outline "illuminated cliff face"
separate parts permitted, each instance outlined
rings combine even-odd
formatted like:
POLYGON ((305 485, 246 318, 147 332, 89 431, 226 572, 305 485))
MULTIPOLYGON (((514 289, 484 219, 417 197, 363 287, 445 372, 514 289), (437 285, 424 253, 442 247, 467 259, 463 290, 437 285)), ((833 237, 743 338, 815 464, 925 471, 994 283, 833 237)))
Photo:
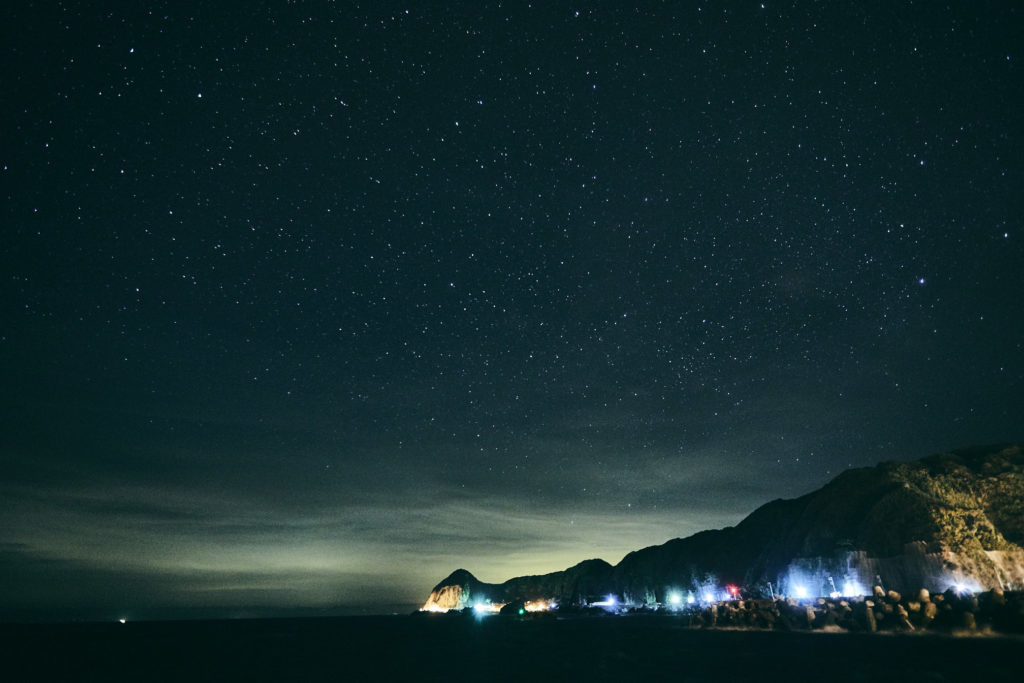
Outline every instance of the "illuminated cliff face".
POLYGON ((420 611, 441 612, 452 610, 458 610, 479 605, 496 605, 498 608, 507 601, 501 599, 503 592, 501 586, 483 583, 464 569, 458 569, 435 586, 420 611))
POLYGON ((872 557, 862 551, 849 552, 826 558, 820 557, 794 559, 773 582, 774 590, 782 595, 799 597, 826 596, 836 593, 843 596, 869 595, 874 585, 905 592, 923 588, 937 594, 949 589, 960 590, 965 588, 975 592, 996 588, 1014 590, 1024 586, 1024 550, 986 551, 979 554, 958 553, 947 551, 929 552, 924 542, 906 544, 902 553, 886 557, 872 557))
POLYGON ((866 587, 877 584, 904 591, 926 588, 937 593, 962 584, 978 590, 995 588, 1017 590, 1024 587, 1024 454, 1019 446, 1005 448, 977 449, 940 455, 909 463, 891 463, 838 478, 814 495, 793 525, 805 549, 813 548, 817 553, 798 553, 777 578, 777 585, 798 582, 813 586, 848 577, 866 587), (829 541, 829 534, 843 537, 842 545, 829 541))
POLYGON ((750 595, 797 594, 797 588, 817 596, 869 591, 876 583, 898 591, 915 591, 921 588, 942 592, 960 583, 978 590, 997 588, 1013 590, 1024 588, 1024 454, 1019 446, 997 446, 952 452, 905 463, 884 463, 876 467, 847 471, 821 489, 794 500, 776 500, 761 507, 734 528, 706 532, 631 553, 615 569, 618 590, 635 599, 654 592, 660 601, 670 588, 697 591, 708 576, 714 583, 737 583, 750 595))
POLYGON ((421 609, 421 611, 440 612, 444 612, 454 609, 461 609, 467 606, 464 596, 465 591, 461 585, 448 585, 433 591, 421 609))
POLYGON ((616 567, 591 559, 567 570, 541 576, 516 577, 499 585, 481 583, 461 569, 435 587, 424 609, 460 609, 481 602, 503 603, 551 598, 568 605, 595 604, 596 597, 614 593, 630 604, 672 604, 672 596, 709 602, 720 599, 727 586, 738 586, 740 594, 752 596, 816 596, 868 594, 879 583, 887 590, 910 592, 923 588, 938 593, 963 585, 973 590, 1024 590, 1024 451, 1019 446, 966 449, 905 463, 890 463, 845 472, 819 490, 794 500, 777 500, 762 506, 733 528, 705 532, 630 553, 616 567))

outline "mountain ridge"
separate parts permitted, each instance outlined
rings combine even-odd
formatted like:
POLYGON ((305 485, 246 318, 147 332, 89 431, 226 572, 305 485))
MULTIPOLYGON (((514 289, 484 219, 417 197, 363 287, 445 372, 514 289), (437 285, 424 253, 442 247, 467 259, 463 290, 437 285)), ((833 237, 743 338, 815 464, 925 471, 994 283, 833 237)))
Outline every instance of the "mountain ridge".
POLYGON ((792 499, 777 499, 761 505, 735 526, 703 531, 629 552, 616 566, 599 559, 586 560, 567 569, 542 575, 515 577, 497 585, 480 582, 467 569, 458 570, 434 587, 423 609, 437 610, 459 609, 479 603, 501 604, 519 601, 550 600, 579 605, 591 604, 609 595, 630 605, 666 603, 670 594, 719 595, 727 585, 741 587, 745 595, 757 596, 806 592, 821 595, 849 591, 868 592, 873 584, 905 592, 922 588, 940 592, 957 583, 983 588, 1024 588, 1024 452, 1017 443, 963 448, 907 462, 890 461, 842 472, 819 489, 792 499))

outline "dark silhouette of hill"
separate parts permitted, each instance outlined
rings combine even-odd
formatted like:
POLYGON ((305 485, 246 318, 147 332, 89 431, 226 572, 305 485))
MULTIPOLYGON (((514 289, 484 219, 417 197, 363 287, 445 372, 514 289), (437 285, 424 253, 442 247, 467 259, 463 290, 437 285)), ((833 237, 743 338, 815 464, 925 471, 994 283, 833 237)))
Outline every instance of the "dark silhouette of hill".
POLYGON ((698 593, 732 584, 749 595, 790 594, 800 585, 812 594, 825 595, 846 585, 866 590, 879 581, 888 589, 907 591, 923 588, 940 592, 959 582, 975 588, 1024 588, 1024 452, 1018 444, 965 448, 909 462, 885 462, 876 466, 846 471, 818 490, 795 499, 769 501, 734 527, 707 531, 629 553, 614 567, 601 560, 588 560, 563 571, 537 576, 516 577, 501 584, 482 584, 466 570, 458 570, 435 587, 425 605, 448 610, 488 600, 496 603, 551 598, 570 604, 584 604, 609 593, 631 603, 665 602, 670 591, 698 593))

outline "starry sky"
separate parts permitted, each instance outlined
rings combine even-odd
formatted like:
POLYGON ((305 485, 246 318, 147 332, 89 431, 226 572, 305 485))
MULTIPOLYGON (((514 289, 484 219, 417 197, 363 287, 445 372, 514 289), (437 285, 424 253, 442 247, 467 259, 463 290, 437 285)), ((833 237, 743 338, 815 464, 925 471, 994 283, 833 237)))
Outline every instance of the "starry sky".
POLYGON ((795 2, 487 3, 181 2, 24 2, 3 8, 4 97, 0 100, 0 217, 0 618, 284 614, 298 609, 370 614, 413 609, 450 570, 464 566, 486 582, 557 570, 593 556, 615 562, 632 549, 735 523, 766 501, 808 493, 847 468, 1021 437, 1024 325, 1022 313, 1024 11, 1010 2, 795 2))

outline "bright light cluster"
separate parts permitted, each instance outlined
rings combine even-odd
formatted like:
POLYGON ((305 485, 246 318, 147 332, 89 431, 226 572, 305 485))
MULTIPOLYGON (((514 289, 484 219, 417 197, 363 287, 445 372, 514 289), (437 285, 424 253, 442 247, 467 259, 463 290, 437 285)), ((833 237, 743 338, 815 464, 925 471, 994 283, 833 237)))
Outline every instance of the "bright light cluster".
MULTIPOLYGON (((667 604, 673 608, 678 608, 684 604, 692 606, 699 602, 709 605, 722 601, 736 600, 740 598, 741 592, 739 586, 729 585, 723 588, 712 581, 706 581, 703 585, 690 592, 685 593, 671 588, 666 595, 667 604)), ((862 597, 869 594, 853 574, 848 574, 842 584, 841 590, 836 589, 831 576, 827 579, 834 589, 828 595, 833 599, 862 597)), ((799 600, 806 600, 814 597, 807 583, 808 577, 792 572, 789 577, 789 595, 799 600)), ((983 591, 976 581, 958 575, 949 577, 949 587, 961 596, 983 591)), ((524 603, 519 614, 549 611, 559 608, 556 600, 549 598, 532 600, 524 603)), ((481 602, 473 604, 473 611, 479 615, 498 613, 507 603, 481 602)), ((609 594, 604 599, 589 604, 594 607, 602 607, 611 611, 617 610, 622 606, 619 598, 613 594, 609 594)), ((435 604, 423 607, 420 611, 442 613, 450 611, 435 604)))
POLYGON ((852 571, 844 576, 841 586, 837 585, 832 576, 823 576, 816 574, 805 573, 793 569, 788 576, 788 580, 782 580, 782 586, 787 586, 784 590, 786 595, 801 600, 824 596, 834 599, 859 597, 869 594, 858 579, 856 572, 852 571), (832 589, 827 592, 823 592, 826 585, 832 589))
MULTIPOLYGON (((529 612, 539 612, 557 609, 558 605, 554 599, 542 599, 526 602, 520 613, 529 612)), ((475 614, 479 615, 498 614, 507 603, 493 603, 489 601, 481 601, 473 604, 472 608, 475 614)), ((421 612, 444 613, 451 611, 434 604, 421 608, 421 612)))
POLYGON ((700 601, 701 603, 710 604, 722 601, 729 601, 732 597, 728 587, 724 587, 720 584, 714 578, 709 576, 702 582, 694 586, 695 597, 694 602, 700 601))
POLYGON ((488 602, 487 603, 479 602, 474 605, 474 612, 478 614, 498 613, 505 604, 496 604, 488 602))
POLYGON ((435 604, 432 604, 428 606, 420 609, 420 611, 435 613, 445 613, 449 610, 442 608, 435 604))
POLYGON ((970 595, 970 594, 982 592, 983 588, 975 581, 961 578, 953 579, 952 585, 950 587, 959 595, 970 595))
POLYGON ((692 592, 684 593, 674 590, 670 591, 666 598, 668 606, 679 609, 682 605, 693 606, 699 602, 708 605, 718 602, 738 599, 740 595, 740 588, 736 586, 718 587, 709 584, 699 588, 697 596, 692 592))

